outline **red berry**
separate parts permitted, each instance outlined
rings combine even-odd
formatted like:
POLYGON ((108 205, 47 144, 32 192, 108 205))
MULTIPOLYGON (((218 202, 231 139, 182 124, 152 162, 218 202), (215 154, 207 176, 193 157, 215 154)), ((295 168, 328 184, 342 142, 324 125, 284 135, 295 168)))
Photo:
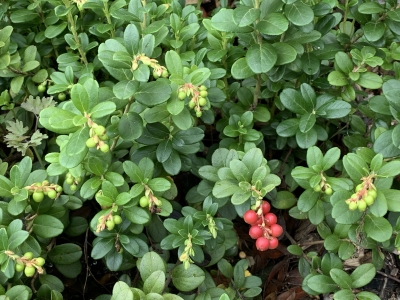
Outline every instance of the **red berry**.
POLYGON ((246 211, 243 217, 245 222, 251 225, 255 224, 258 220, 259 217, 256 212, 252 210, 247 210, 249 211, 246 211))
POLYGON ((264 233, 262 229, 257 225, 254 225, 250 228, 249 233, 250 237, 254 239, 258 239, 258 238, 263 236, 264 233))
POLYGON ((264 215, 268 213, 269 213, 269 212, 271 208, 270 204, 266 201, 263 201, 262 206, 262 212, 264 215))
POLYGON ((279 225, 277 224, 272 224, 270 227, 271 231, 271 235, 275 237, 279 237, 283 232, 283 228, 279 225))
POLYGON ((265 251, 265 250, 269 249, 269 240, 267 238, 263 237, 259 237, 256 241, 256 246, 257 250, 261 251, 265 251))
POLYGON ((264 215, 265 223, 269 225, 276 224, 277 222, 277 216, 275 214, 271 213, 268 213, 264 215))
POLYGON ((279 243, 278 239, 275 237, 274 237, 270 239, 269 242, 269 249, 276 249, 279 243))

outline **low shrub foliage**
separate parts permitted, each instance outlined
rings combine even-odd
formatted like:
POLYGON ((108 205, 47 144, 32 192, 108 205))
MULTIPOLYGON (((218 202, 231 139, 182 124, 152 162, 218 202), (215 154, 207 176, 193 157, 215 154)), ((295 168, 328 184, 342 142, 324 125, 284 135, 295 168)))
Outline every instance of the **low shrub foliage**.
POLYGON ((287 249, 298 261, 303 290, 310 295, 333 294, 334 299, 380 299, 375 295, 363 289, 384 265, 385 253, 400 250, 400 194, 397 177, 400 172, 400 8, 397 1, 338 0, 243 0, 233 3, 222 0, 208 14, 198 5, 189 5, 177 0, 34 0, 4 0, 0 6, 0 125, 4 146, 0 153, 0 299, 63 299, 64 279, 77 277, 86 272, 88 256, 119 276, 110 294, 97 295, 97 300, 110 299, 262 299, 262 278, 250 274, 251 261, 237 256, 241 248, 233 223, 246 227, 254 241, 254 249, 272 251, 287 249), (285 231, 288 219, 306 220, 314 225, 326 251, 315 252, 301 245, 285 231), (369 251, 373 259, 348 270, 345 261, 369 251), (216 278, 224 278, 223 285, 216 278))

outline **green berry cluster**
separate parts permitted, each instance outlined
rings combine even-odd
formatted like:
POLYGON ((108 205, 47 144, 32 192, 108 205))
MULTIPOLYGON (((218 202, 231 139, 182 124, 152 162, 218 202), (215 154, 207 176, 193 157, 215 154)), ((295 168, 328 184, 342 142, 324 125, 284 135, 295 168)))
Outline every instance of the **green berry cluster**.
POLYGON ((45 180, 42 182, 33 183, 33 184, 24 188, 27 189, 29 194, 32 195, 32 198, 35 202, 39 202, 38 203, 43 201, 45 195, 46 195, 51 199, 55 199, 59 196, 62 191, 62 187, 56 184, 50 184, 48 180, 45 180))
POLYGON ((333 191, 330 185, 325 182, 322 182, 320 183, 314 187, 314 191, 317 192, 323 192, 327 195, 332 195, 333 191))
POLYGON ((73 191, 75 191, 77 190, 77 186, 82 180, 82 178, 80 177, 74 177, 69 171, 66 175, 66 181, 65 179, 66 184, 70 185, 70 189, 73 191))
POLYGON ((377 192, 375 187, 372 183, 368 182, 364 182, 356 186, 355 192, 350 198, 346 200, 346 202, 349 206, 349 210, 354 210, 358 209, 360 211, 365 211, 367 207, 372 205, 377 197, 377 192))
POLYGON ((150 189, 145 195, 141 197, 139 201, 139 205, 143 208, 147 208, 152 212, 156 212, 156 213, 160 212, 160 208, 162 205, 162 201, 155 196, 153 194, 150 189))
POLYGON ((207 87, 203 85, 199 86, 194 86, 190 84, 186 84, 182 86, 181 86, 178 91, 178 99, 182 100, 182 101, 186 99, 186 97, 191 97, 191 99, 188 103, 189 108, 194 109, 195 112, 197 117, 201 117, 202 116, 202 112, 209 104, 207 97, 208 96, 207 87))
POLYGON ((135 56, 133 60, 132 59, 132 64, 131 68, 133 71, 137 69, 139 65, 139 61, 148 66, 152 68, 153 68, 153 77, 156 79, 160 78, 158 77, 168 78, 169 74, 166 68, 165 67, 160 65, 156 59, 152 59, 142 54, 135 56))
POLYGON ((119 215, 118 214, 112 215, 112 213, 108 213, 110 214, 104 215, 99 217, 98 221, 97 230, 95 231, 99 232, 102 231, 106 228, 110 231, 114 229, 116 224, 117 225, 118 225, 122 223, 122 217, 119 215))
POLYGON ((43 273, 43 267, 45 263, 45 259, 41 257, 33 258, 33 253, 31 252, 27 252, 21 257, 19 257, 15 255, 12 255, 12 258, 16 260, 15 269, 18 273, 24 271, 25 276, 29 277, 33 277, 37 269, 40 275, 41 274, 43 273))
POLYGON ((103 153, 107 153, 109 150, 109 145, 104 142, 104 141, 108 140, 108 136, 107 136, 105 127, 101 125, 98 125, 92 122, 92 126, 90 130, 90 138, 86 141, 86 145, 88 148, 92 148, 96 147, 96 148, 101 150, 103 153))

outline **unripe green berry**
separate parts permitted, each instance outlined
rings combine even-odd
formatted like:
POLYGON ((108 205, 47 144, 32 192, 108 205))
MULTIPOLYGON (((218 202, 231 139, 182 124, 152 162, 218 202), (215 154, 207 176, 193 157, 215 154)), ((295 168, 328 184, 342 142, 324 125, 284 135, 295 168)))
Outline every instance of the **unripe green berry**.
POLYGON ((200 96, 203 97, 207 97, 208 96, 208 92, 204 90, 200 91, 200 96))
POLYGON ((356 210, 357 208, 357 202, 352 201, 352 202, 349 203, 349 210, 356 210))
POLYGON ((368 206, 371 206, 374 202, 375 200, 372 196, 368 195, 364 197, 364 200, 368 206))
POLYGON ((39 203, 39 202, 43 201, 44 197, 44 193, 42 192, 34 192, 32 196, 32 197, 34 201, 39 203))
POLYGON ((94 130, 95 134, 99 136, 104 134, 106 130, 104 126, 100 125, 98 125, 94 130))
POLYGON ((376 190, 372 189, 371 188, 368 192, 368 195, 372 197, 374 199, 376 199, 377 195, 377 194, 376 190))
POLYGON ((33 257, 33 253, 31 252, 26 252, 23 256, 22 258, 26 260, 31 260, 33 257))
POLYGON ((35 259, 36 266, 37 265, 41 267, 45 264, 45 259, 41 257, 39 257, 35 259))
POLYGON ((73 178, 72 174, 69 172, 66 174, 66 178, 73 178))
POLYGON ((36 269, 32 266, 26 266, 24 272, 26 277, 33 277, 33 276, 35 273, 36 269))
POLYGON ((103 153, 107 153, 109 150, 109 145, 107 144, 103 144, 100 148, 100 149, 103 153))
POLYGON ((44 180, 42 183, 42 186, 46 186, 49 185, 49 181, 48 180, 44 180))
POLYGON ((205 106, 207 104, 207 100, 203 97, 200 97, 198 100, 199 105, 201 106, 205 106))
POLYGON ((46 91, 46 87, 44 85, 40 84, 40 86, 39 84, 37 88, 40 93, 45 92, 46 91))
POLYGON ((107 220, 105 224, 108 230, 110 230, 110 231, 114 229, 115 225, 114 221, 112 220, 107 220))
POLYGON ((202 85, 199 87, 200 91, 207 91, 207 87, 203 85, 202 85))
POLYGON ((196 117, 200 118, 202 115, 202 111, 196 111, 196 117))
POLYGON ((169 75, 167 70, 163 70, 161 75, 163 78, 167 78, 168 76, 169 75))
POLYGON ((146 57, 142 57, 144 58, 141 58, 142 63, 148 66, 150 66, 152 63, 150 59, 151 58, 146 57))
POLYGON ((89 148, 92 148, 96 146, 96 143, 94 139, 93 138, 89 138, 86 142, 86 146, 89 148))
POLYGON ((75 178, 75 181, 79 183, 82 181, 82 178, 79 176, 75 178))
POLYGON ((333 191, 332 188, 329 187, 325 189, 325 194, 330 195, 334 192, 333 191))
POLYGON ((49 190, 47 196, 51 199, 55 199, 57 195, 57 192, 54 190, 49 190))
POLYGON ((59 101, 63 101, 67 98, 66 97, 65 93, 59 93, 58 95, 58 99, 59 101))
POLYGON ((317 192, 321 192, 321 190, 322 190, 320 185, 318 185, 314 187, 314 191, 317 192))
POLYGON ((76 191, 77 189, 77 185, 74 184, 70 185, 71 192, 72 191, 76 191))
POLYGON ((367 206, 367 203, 362 199, 363 200, 359 200, 357 206, 358 206, 358 210, 362 212, 366 210, 367 206))
POLYGON ((121 224, 122 222, 122 220, 121 216, 117 215, 114 215, 113 218, 114 223, 117 225, 121 224))
POLYGON ((139 201, 139 205, 144 208, 149 206, 149 201, 148 197, 144 196, 142 196, 139 201))
POLYGON ((181 100, 184 100, 186 97, 186 93, 182 91, 181 90, 178 94, 178 98, 181 100))
POLYGON ((362 190, 364 186, 363 184, 359 184, 358 186, 357 184, 355 191, 358 192, 362 190))
POLYGON ((191 109, 195 107, 196 105, 195 101, 191 100, 190 100, 188 104, 189 108, 191 108, 191 109))
POLYGON ((160 77, 158 73, 159 72, 153 71, 153 76, 156 80, 157 79, 160 77))
POLYGON ((17 272, 21 272, 25 269, 25 265, 23 264, 16 263, 15 268, 15 269, 17 272))
POLYGON ((67 178, 66 181, 66 183, 70 185, 73 184, 74 181, 73 178, 67 178))
POLYGON ((108 140, 108 135, 106 134, 101 135, 97 136, 99 137, 99 139, 103 141, 108 140))

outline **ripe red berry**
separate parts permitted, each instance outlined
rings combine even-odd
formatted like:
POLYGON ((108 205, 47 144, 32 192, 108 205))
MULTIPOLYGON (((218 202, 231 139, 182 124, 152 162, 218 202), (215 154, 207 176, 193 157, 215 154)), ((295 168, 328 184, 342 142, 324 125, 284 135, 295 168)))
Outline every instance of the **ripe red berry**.
POLYGON ((266 224, 270 225, 278 223, 277 222, 277 216, 275 214, 271 213, 268 213, 264 215, 264 219, 266 224))
POLYGON ((250 229, 249 232, 249 236, 254 239, 258 239, 258 238, 263 236, 264 233, 262 229, 257 225, 253 225, 250 229))
POLYGON ((267 238, 263 237, 259 237, 256 241, 256 246, 257 250, 261 251, 265 251, 265 250, 269 249, 269 240, 267 238))
POLYGON ((269 242, 269 249, 276 249, 279 243, 278 239, 275 237, 274 237, 270 239, 269 242))
POLYGON ((277 224, 272 224, 270 227, 271 231, 271 235, 275 237, 279 237, 283 232, 283 228, 279 225, 277 224))
POLYGON ((243 217, 244 221, 249 224, 251 225, 255 224, 258 220, 259 217, 256 212, 252 210, 247 210, 249 211, 246 211, 243 217))
POLYGON ((266 201, 263 201, 262 206, 262 211, 263 215, 267 214, 267 212, 268 214, 271 208, 271 205, 266 201))

